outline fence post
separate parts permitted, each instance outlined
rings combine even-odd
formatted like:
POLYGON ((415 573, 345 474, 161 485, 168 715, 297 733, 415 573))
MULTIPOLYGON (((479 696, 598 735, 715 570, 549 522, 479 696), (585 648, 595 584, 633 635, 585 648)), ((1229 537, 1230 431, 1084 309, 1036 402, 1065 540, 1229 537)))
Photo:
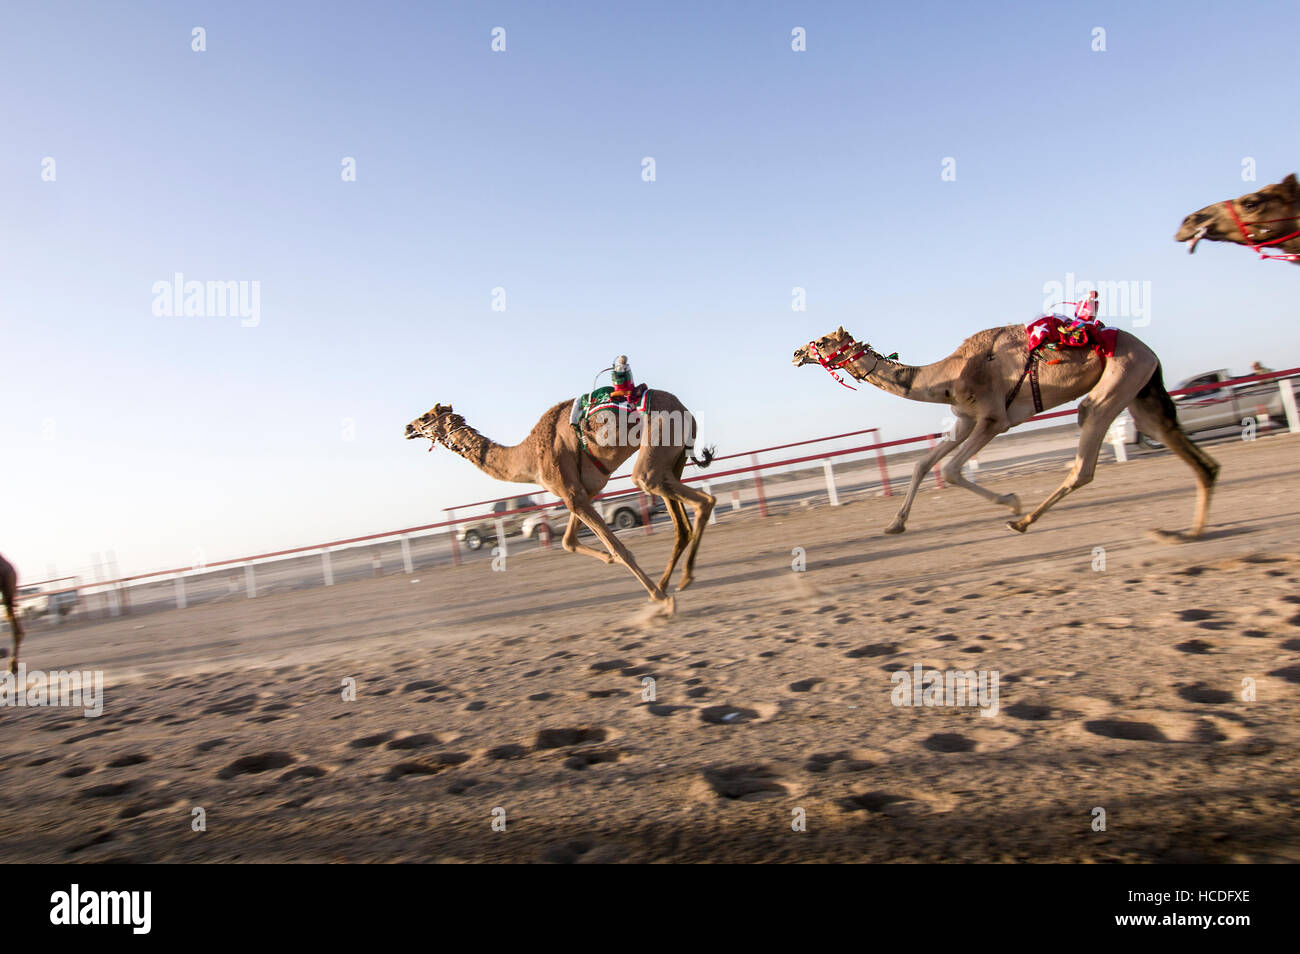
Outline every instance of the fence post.
POLYGON ((409 539, 406 534, 402 534, 400 539, 403 562, 405 573, 409 575, 413 572, 413 567, 412 563, 409 539))
MULTIPOLYGON (((940 467, 937 463, 933 470, 935 482, 938 489, 943 489, 945 486, 944 481, 942 480, 940 467)), ((927 438, 929 448, 933 449, 936 444, 932 435, 927 438)))
POLYGON ((500 550, 500 556, 504 557, 508 556, 507 547, 506 536, 503 518, 497 518, 495 522, 497 539, 497 544, 500 550))
MULTIPOLYGON (((717 523, 716 505, 710 513, 709 524, 711 525, 717 523)), ((701 485, 705 493, 711 495, 710 485, 708 481, 704 481, 701 485)))
POLYGON ((649 535, 653 532, 651 525, 651 513, 649 504, 650 500, 649 496, 643 492, 639 492, 639 496, 643 520, 644 534, 649 535))
POLYGON ((764 517, 768 516, 766 502, 761 479, 760 471, 757 469, 759 465, 757 454, 751 454, 751 460, 754 467, 753 476, 756 494, 760 515, 764 517))
POLYGON ((245 566, 245 578, 246 594, 248 598, 254 598, 256 593, 254 565, 248 562, 245 566))
POLYGON ((1279 383, 1279 389, 1290 433, 1300 433, 1300 415, 1297 411, 1297 403, 1291 379, 1281 379, 1279 383))
POLYGON ((880 476, 883 492, 883 496, 887 497, 892 495, 892 491, 887 472, 887 467, 882 449, 877 446, 876 451, 880 474, 880 476))
POLYGON ((321 556, 323 573, 325 585, 329 586, 333 586, 333 576, 329 548, 322 548, 321 556))
POLYGON ((826 481, 830 505, 834 507, 839 505, 837 491, 832 464, 829 458, 823 461, 824 472, 826 481))
POLYGON ((177 608, 187 608, 187 600, 183 575, 177 574, 174 579, 175 585, 175 595, 177 608))
POLYGON ((1111 442, 1116 461, 1121 463, 1128 461, 1126 445, 1125 445, 1123 432, 1117 428, 1113 428, 1110 435, 1111 442))
MULTIPOLYGON (((455 525, 451 525, 448 531, 450 541, 453 564, 459 566, 461 562, 457 534, 459 528, 455 525)), ((455 520, 455 508, 444 509, 444 513, 449 520, 455 520)))

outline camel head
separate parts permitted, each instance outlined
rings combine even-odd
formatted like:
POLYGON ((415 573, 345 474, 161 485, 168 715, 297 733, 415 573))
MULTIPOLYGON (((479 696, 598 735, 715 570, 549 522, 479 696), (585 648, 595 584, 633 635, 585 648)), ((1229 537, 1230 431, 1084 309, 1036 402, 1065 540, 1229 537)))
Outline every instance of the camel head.
MULTIPOLYGON (((827 356, 856 342, 853 336, 840 326, 833 332, 809 343, 795 350, 793 358, 793 365, 797 367, 809 364, 820 364, 817 353, 827 356)), ((870 351, 870 345, 859 345, 870 351)))
POLYGON ((453 432, 465 428, 464 418, 454 412, 450 405, 435 404, 432 409, 406 425, 405 439, 427 438, 436 443, 445 443, 448 436, 453 432))
POLYGON ((1300 186, 1295 175, 1291 174, 1281 181, 1235 199, 1219 202, 1192 213, 1185 218, 1174 239, 1179 242, 1190 242, 1189 253, 1194 252, 1199 241, 1206 240, 1256 246, 1273 246, 1285 252, 1300 252, 1300 237, 1274 245, 1275 240, 1300 229, 1300 186), (1233 212, 1240 220, 1240 226, 1233 218, 1233 212))

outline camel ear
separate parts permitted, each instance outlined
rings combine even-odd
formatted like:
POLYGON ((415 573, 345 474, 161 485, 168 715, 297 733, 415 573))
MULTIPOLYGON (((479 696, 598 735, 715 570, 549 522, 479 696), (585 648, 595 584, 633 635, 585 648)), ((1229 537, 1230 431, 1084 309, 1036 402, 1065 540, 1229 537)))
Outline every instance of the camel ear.
POLYGON ((1294 198, 1300 196, 1300 183, 1298 183, 1296 175, 1293 173, 1284 178, 1280 184, 1288 194, 1294 198))
POLYGON ((847 333, 841 324, 837 329, 837 333, 840 335, 846 335, 847 333))

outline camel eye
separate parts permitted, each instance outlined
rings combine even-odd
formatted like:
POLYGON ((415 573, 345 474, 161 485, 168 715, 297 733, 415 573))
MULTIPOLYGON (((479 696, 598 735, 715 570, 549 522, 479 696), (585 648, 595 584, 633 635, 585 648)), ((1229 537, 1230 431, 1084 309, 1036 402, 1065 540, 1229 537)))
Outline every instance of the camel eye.
POLYGON ((1244 209, 1248 211, 1254 211, 1259 208, 1260 202, 1253 197, 1249 198, 1243 199, 1241 204, 1244 209))

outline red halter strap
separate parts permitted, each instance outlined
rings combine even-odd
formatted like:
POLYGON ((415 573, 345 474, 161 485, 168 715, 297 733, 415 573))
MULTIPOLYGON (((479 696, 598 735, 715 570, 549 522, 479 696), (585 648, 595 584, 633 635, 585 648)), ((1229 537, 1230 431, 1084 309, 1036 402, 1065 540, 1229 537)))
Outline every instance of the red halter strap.
MULTIPOLYGON (((1226 200, 1222 204, 1228 211, 1239 230, 1246 244, 1263 259, 1285 260, 1295 262, 1300 261, 1300 254, 1293 253, 1275 254, 1267 254, 1262 249, 1283 243, 1293 238, 1300 236, 1300 229, 1279 238, 1264 242, 1256 242, 1247 230, 1248 226, 1240 218, 1235 208, 1234 200, 1226 200)), ((1295 221, 1296 217, 1289 217, 1250 223, 1250 225, 1266 224, 1295 221)))
POLYGON ((861 346, 860 350, 837 361, 841 354, 857 346, 857 342, 851 340, 828 355, 822 355, 815 342, 809 342, 808 346, 811 353, 836 381, 848 389, 857 390, 855 386, 847 384, 836 371, 842 369, 868 352, 868 346, 861 346))

